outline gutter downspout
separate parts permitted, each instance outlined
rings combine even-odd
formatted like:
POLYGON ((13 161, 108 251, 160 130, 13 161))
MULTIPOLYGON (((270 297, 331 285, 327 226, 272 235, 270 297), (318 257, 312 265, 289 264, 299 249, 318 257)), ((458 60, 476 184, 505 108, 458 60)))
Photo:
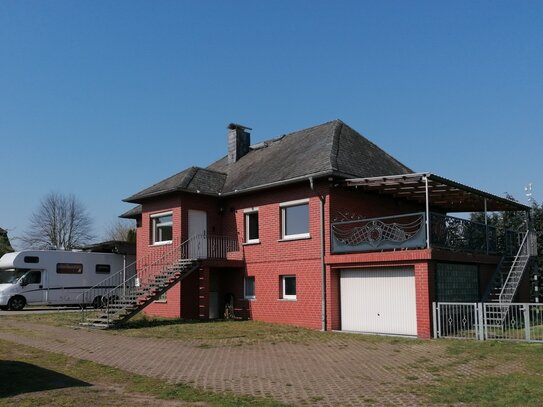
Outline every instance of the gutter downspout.
POLYGON ((321 284, 322 290, 321 294, 322 320, 322 331, 327 331, 327 314, 326 307, 327 303, 326 288, 326 277, 325 254, 325 225, 324 210, 325 198, 319 194, 317 192, 314 187, 313 177, 309 177, 310 189, 318 196, 320 204, 319 208, 320 222, 320 245, 321 267, 321 284))

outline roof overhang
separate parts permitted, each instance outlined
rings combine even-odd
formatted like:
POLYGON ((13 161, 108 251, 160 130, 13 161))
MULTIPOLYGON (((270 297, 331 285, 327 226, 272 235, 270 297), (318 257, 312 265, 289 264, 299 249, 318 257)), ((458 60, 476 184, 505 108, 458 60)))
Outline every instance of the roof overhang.
POLYGON ((490 211, 528 211, 530 207, 508 199, 494 195, 430 173, 414 173, 400 175, 349 179, 345 181, 347 186, 361 188, 381 194, 386 194, 394 197, 416 202, 423 205, 426 203, 426 184, 428 187, 428 200, 431 208, 438 208, 447 212, 481 212, 485 210, 490 211))
POLYGON ((137 205, 119 216, 119 218, 130 219, 136 219, 136 220, 142 216, 142 207, 141 205, 137 205))

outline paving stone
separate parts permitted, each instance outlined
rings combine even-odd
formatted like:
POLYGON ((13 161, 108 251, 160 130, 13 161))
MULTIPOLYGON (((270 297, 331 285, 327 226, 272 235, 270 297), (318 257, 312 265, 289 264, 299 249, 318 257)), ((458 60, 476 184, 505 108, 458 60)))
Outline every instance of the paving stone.
MULTIPOLYGON (((435 379, 432 374, 415 367, 422 358, 438 361, 445 366, 444 348, 433 343, 407 342, 396 343, 356 341, 341 335, 331 341, 315 341, 305 344, 282 342, 253 344, 245 346, 228 346, 228 342, 214 347, 198 347, 199 342, 151 338, 141 338, 110 334, 106 332, 64 327, 55 327, 18 321, 2 321, 4 327, 18 330, 3 329, 0 333, 0 338, 37 348, 99 363, 135 373, 159 378, 172 382, 183 382, 214 391, 229 391, 247 395, 271 397, 279 401, 304 406, 418 406, 423 402, 418 395, 405 391, 405 385, 409 383, 408 378, 416 368, 416 382, 431 385, 435 379)), ((476 376, 478 371, 468 365, 462 367, 467 375, 476 376)))

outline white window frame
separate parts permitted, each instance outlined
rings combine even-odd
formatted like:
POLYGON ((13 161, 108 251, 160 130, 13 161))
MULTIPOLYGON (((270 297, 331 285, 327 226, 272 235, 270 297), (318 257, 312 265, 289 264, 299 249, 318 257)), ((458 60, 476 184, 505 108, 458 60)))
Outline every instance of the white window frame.
MULTIPOLYGON (((249 215, 254 214, 258 214, 259 210, 258 208, 250 208, 244 210, 245 233, 245 243, 250 244, 260 243, 260 241, 259 237, 256 239, 250 239, 249 236, 250 236, 249 231, 249 215)), ((260 237, 260 226, 258 223, 259 235, 260 237)))
POLYGON ((244 277, 244 298, 247 300, 254 300, 256 297, 256 280, 254 276, 248 276, 244 277), (253 281, 253 295, 247 295, 247 281, 248 279, 252 279, 253 281))
POLYGON ((296 279, 297 281, 296 275, 285 275, 281 276, 281 284, 282 288, 281 289, 282 295, 282 299, 289 300, 296 300, 298 295, 294 294, 295 295, 290 294, 286 294, 285 289, 286 286, 285 281, 286 278, 294 278, 296 283, 296 294, 297 292, 297 284, 296 279))
POLYGON ((172 238, 173 240, 173 214, 172 210, 167 212, 164 212, 150 215, 151 224, 152 232, 152 245, 160 245, 171 244, 172 240, 165 240, 157 241, 157 235, 158 227, 167 226, 172 226, 172 238), (172 216, 172 221, 158 224, 157 219, 166 216, 172 216))
POLYGON ((309 228, 310 224, 309 213, 309 199, 303 199, 299 200, 285 202, 280 204, 281 212, 281 240, 290 240, 310 238, 309 228), (307 205, 308 215, 308 232, 298 234, 286 235, 286 210, 291 207, 300 206, 303 205, 307 205))

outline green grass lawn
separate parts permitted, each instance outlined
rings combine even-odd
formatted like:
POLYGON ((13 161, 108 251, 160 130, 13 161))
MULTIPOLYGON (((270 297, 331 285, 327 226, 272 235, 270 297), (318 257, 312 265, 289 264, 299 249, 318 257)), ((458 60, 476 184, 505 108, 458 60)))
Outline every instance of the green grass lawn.
POLYGON ((431 361, 420 361, 419 369, 431 369, 437 378, 434 386, 412 385, 410 390, 424 396, 429 404, 462 405, 485 407, 509 407, 514 406, 539 407, 543 405, 543 344, 531 343, 488 341, 483 342, 467 340, 439 340, 434 342, 435 346, 444 345, 446 356, 450 357, 451 361, 442 365, 436 364, 431 361), (467 373, 471 368, 471 374, 467 373))
POLYGON ((268 399, 233 395, 229 393, 213 393, 182 384, 171 384, 160 380, 128 373, 121 370, 94 363, 36 349, 0 340, 0 406, 28 407, 37 406, 53 406, 86 407, 94 405, 99 406, 150 406, 185 405, 234 407, 239 406, 263 406, 272 407, 285 405, 268 399))
MULTIPOLYGON (((167 319, 150 319, 139 315, 122 328, 107 330, 108 334, 142 337, 175 339, 194 342, 194 346, 202 348, 220 346, 249 346, 260 343, 278 343, 285 342, 309 345, 320 342, 330 342, 330 346, 339 346, 356 343, 363 346, 376 347, 385 343, 391 352, 401 352, 422 346, 441 357, 420 358, 405 374, 405 385, 398 391, 418 393, 422 404, 433 405, 462 405, 486 407, 527 406, 543 406, 543 344, 537 343, 461 340, 435 340, 427 341, 389 337, 323 332, 283 325, 251 321, 192 322, 167 319), (431 384, 419 378, 427 377, 429 373, 433 377, 431 384)), ((76 323, 79 317, 73 314, 56 313, 16 316, 7 318, 54 325, 68 325, 76 323)), ((167 385, 166 389, 157 394, 150 390, 153 397, 163 397, 183 391, 195 391, 190 388, 167 385)), ((80 380, 92 382, 92 378, 59 371, 80 380)), ((115 375, 125 374, 117 371, 115 375)), ((190 401, 192 397, 184 396, 190 401)))
MULTIPOLYGON (((400 342, 414 343, 418 340, 407 338, 359 335, 331 332, 322 332, 317 330, 302 328, 281 324, 273 324, 250 320, 246 321, 233 320, 225 321, 188 321, 170 318, 152 318, 139 314, 120 327, 106 330, 107 334, 164 339, 175 339, 185 341, 196 341, 205 343, 205 346, 237 346, 261 343, 278 343, 282 342, 297 343, 309 343, 315 341, 332 341, 339 336, 357 341, 374 341, 395 343, 400 342)), ((44 314, 34 314, 7 316, 7 318, 56 326, 76 326, 80 321, 80 313, 70 313, 56 312, 44 314)))

